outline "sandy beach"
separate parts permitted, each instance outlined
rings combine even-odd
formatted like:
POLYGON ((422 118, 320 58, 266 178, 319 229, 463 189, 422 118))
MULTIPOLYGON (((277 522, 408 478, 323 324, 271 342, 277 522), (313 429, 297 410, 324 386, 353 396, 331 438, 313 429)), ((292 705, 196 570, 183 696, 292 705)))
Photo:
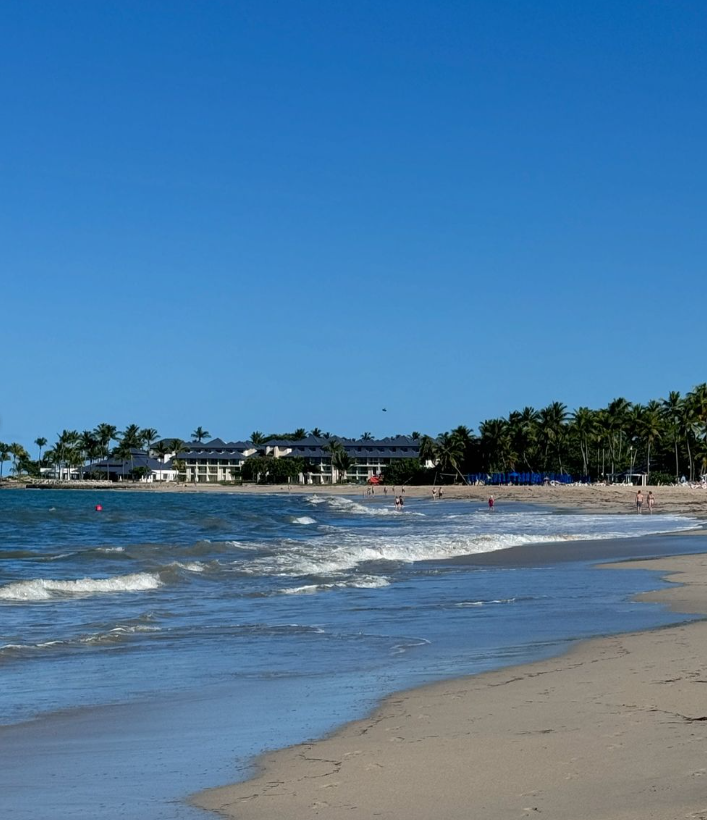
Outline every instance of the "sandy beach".
MULTIPOLYGON (((420 688, 390 696, 373 715, 347 726, 329 738, 265 755, 258 763, 258 773, 252 780, 196 795, 194 804, 240 820, 332 818, 486 818, 490 820, 529 817, 629 820, 707 818, 707 623, 699 621, 660 630, 588 641, 555 659, 420 688)), ((644 600, 660 601, 681 612, 707 614, 707 556, 697 555, 611 565, 617 569, 656 569, 679 586, 643 595, 644 600)))

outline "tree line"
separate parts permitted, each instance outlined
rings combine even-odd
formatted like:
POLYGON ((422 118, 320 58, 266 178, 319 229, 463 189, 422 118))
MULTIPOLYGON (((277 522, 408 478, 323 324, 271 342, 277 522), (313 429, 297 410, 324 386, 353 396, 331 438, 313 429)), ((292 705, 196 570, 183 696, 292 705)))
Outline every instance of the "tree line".
MULTIPOLYGON (((465 480, 466 475, 515 472, 564 473, 597 481, 622 472, 645 472, 654 483, 674 482, 684 476, 692 482, 707 471, 707 383, 699 384, 685 395, 673 390, 665 399, 655 399, 640 405, 618 397, 599 410, 583 406, 572 411, 556 400, 540 410, 527 406, 501 417, 483 420, 476 431, 464 424, 435 436, 412 432, 411 437, 420 443, 419 459, 405 459, 391 465, 385 478, 398 484, 407 481, 465 480)), ((11 470, 14 474, 38 475, 41 467, 78 469, 112 457, 131 464, 136 450, 149 451, 162 460, 171 453, 179 455, 190 443, 178 438, 158 440, 157 429, 131 424, 121 431, 115 426, 104 422, 91 431, 64 430, 48 449, 45 436, 34 440, 39 452, 34 460, 22 445, 0 443, 0 479, 6 462, 12 461, 11 470)), ((352 461, 337 436, 314 427, 309 434, 329 439, 326 447, 338 472, 345 474, 352 461)), ((274 468, 257 456, 243 476, 256 478, 268 471, 287 477, 303 465, 293 463, 274 468)), ((276 439, 299 440, 308 435, 304 427, 292 432, 266 435, 255 430, 248 440, 256 447, 276 439)), ((192 434, 191 441, 201 443, 212 434, 199 425, 192 434)), ((372 435, 365 431, 360 440, 372 440, 372 435)))
POLYGON ((667 398, 650 400, 645 404, 633 403, 622 397, 612 400, 606 407, 595 409, 583 406, 570 412, 564 403, 554 402, 539 410, 528 406, 512 412, 508 416, 484 420, 475 434, 469 427, 463 425, 434 437, 422 436, 420 446, 420 460, 435 462, 435 470, 448 476, 500 472, 566 473, 596 481, 621 473, 644 472, 656 483, 671 483, 684 477, 692 482, 707 471, 707 383, 702 383, 683 396, 677 391, 670 392, 667 398))

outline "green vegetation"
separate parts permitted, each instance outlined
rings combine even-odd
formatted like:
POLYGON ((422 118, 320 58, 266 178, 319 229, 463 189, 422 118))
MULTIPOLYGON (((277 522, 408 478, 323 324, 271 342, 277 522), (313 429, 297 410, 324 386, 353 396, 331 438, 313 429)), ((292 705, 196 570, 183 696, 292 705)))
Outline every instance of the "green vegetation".
POLYGON ((300 458, 286 458, 262 457, 254 456, 245 461, 242 468, 241 475, 243 480, 264 484, 285 483, 289 480, 296 480, 300 473, 305 471, 305 461, 300 458))
MULTIPOLYGON (((646 472, 650 481, 670 484, 684 476, 692 482, 707 472, 707 383, 700 384, 684 396, 673 390, 667 398, 638 404, 619 396, 600 410, 581 406, 571 412, 559 401, 538 410, 527 406, 506 416, 482 420, 476 433, 464 424, 434 437, 415 431, 411 437, 419 443, 419 459, 396 459, 385 471, 385 480, 392 484, 464 481, 467 475, 506 472, 566 473, 598 480, 628 472, 646 472)), ((39 453, 35 461, 20 444, 0 442, 0 477, 40 476, 40 468, 54 467, 57 474, 66 476, 88 467, 85 473, 97 476, 101 469, 91 469, 92 464, 112 456, 124 461, 124 477, 139 477, 134 465, 134 451, 145 449, 163 461, 176 453, 175 466, 184 465, 178 457, 189 445, 180 438, 158 441, 157 429, 130 424, 120 433, 116 426, 101 422, 94 430, 63 430, 47 450, 48 439, 39 435, 34 441, 39 453)), ((295 478, 300 472, 317 473, 320 467, 300 459, 253 456, 244 463, 242 479, 264 482, 279 482, 295 478)), ((315 427, 310 435, 329 439, 325 445, 339 480, 345 482, 352 460, 336 436, 315 427)), ((256 447, 275 439, 303 439, 307 434, 304 427, 291 433, 267 435, 255 430, 249 438, 256 447)), ((208 438, 211 434, 199 425, 191 436, 198 442, 208 438)), ((371 441, 372 433, 363 432, 361 439, 371 441)))
POLYGON ((483 420, 476 436, 467 427, 458 427, 433 439, 428 436, 420 437, 420 460, 434 462, 440 479, 458 480, 460 475, 513 471, 569 473, 575 476, 586 476, 596 481, 624 472, 646 472, 650 480, 675 482, 684 476, 692 482, 707 471, 707 384, 700 384, 684 396, 674 390, 666 399, 649 401, 645 404, 633 403, 624 398, 613 399, 605 408, 595 410, 582 406, 570 413, 563 403, 555 402, 539 410, 528 406, 505 417, 483 420))

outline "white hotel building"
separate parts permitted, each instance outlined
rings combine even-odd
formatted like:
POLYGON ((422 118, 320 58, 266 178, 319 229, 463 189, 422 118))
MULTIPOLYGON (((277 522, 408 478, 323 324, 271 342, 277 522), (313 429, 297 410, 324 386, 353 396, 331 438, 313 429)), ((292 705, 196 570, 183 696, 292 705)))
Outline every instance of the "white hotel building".
POLYGON ((401 459, 419 458, 419 441, 408 436, 398 436, 375 440, 357 440, 334 437, 330 438, 309 436, 298 440, 271 440, 261 445, 255 445, 251 442, 225 442, 218 438, 205 443, 191 442, 173 459, 184 464, 179 477, 189 483, 213 483, 239 481, 242 467, 248 457, 256 455, 278 458, 301 457, 311 469, 300 474, 299 481, 304 484, 329 484, 335 481, 345 480, 360 483, 381 475, 392 462, 401 459), (352 462, 344 477, 332 468, 332 456, 327 447, 333 439, 338 441, 352 462))

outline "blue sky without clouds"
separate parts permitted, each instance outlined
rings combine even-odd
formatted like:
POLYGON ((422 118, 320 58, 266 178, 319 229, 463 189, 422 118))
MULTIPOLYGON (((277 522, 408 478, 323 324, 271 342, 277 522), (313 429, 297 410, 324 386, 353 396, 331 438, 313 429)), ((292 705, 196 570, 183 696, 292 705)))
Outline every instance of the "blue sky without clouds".
POLYGON ((157 427, 161 435, 186 437, 199 424, 225 439, 312 425, 347 435, 440 430, 552 401, 599 407, 619 394, 640 402, 705 381, 706 262, 707 10, 701 2, 531 0, 342 2, 179 2, 7 0, 0 10, 0 190, 1 357, 0 440, 22 442, 104 422, 157 427))

